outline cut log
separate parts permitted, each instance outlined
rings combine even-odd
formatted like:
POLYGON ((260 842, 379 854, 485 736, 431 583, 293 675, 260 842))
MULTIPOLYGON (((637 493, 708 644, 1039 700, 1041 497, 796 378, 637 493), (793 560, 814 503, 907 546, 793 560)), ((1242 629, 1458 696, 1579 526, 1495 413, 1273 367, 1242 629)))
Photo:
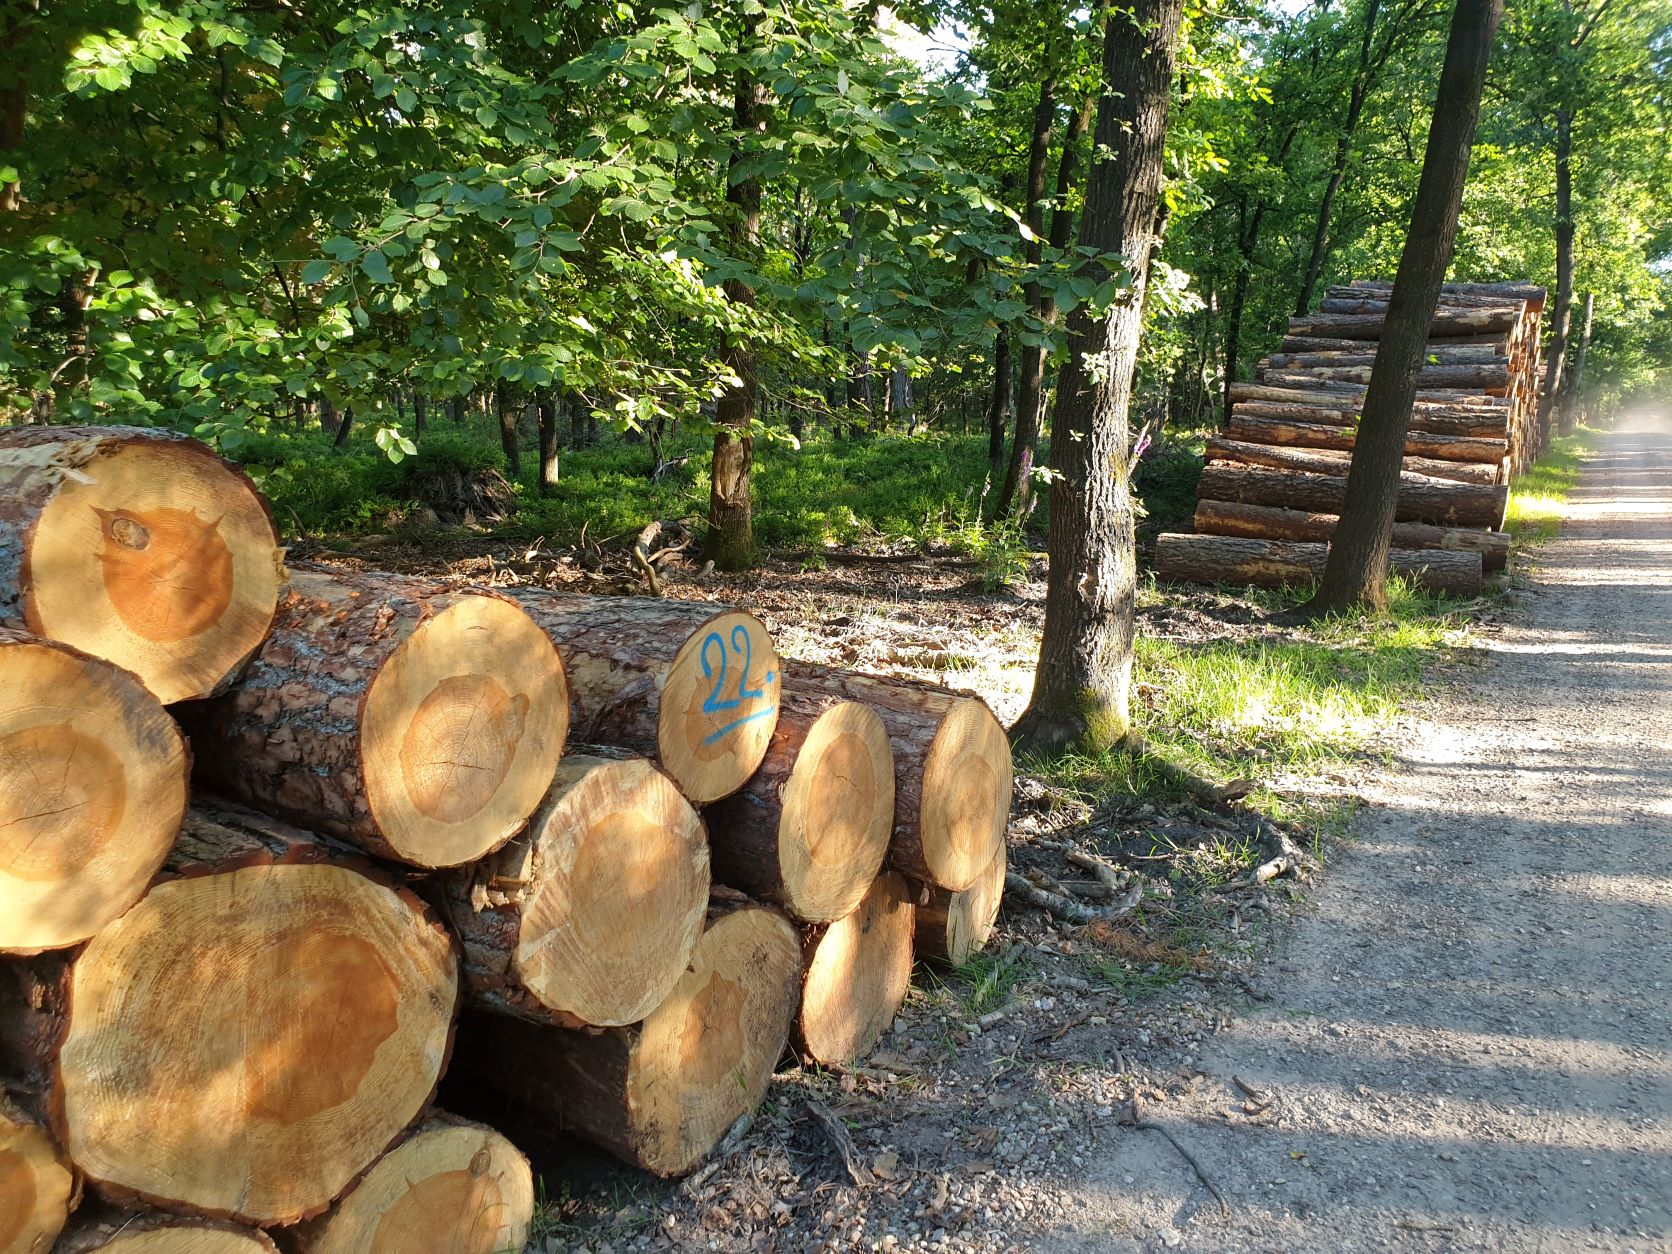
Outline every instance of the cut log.
MULTIPOLYGON (((1233 439, 1273 445, 1350 451, 1356 443, 1356 428, 1346 425, 1292 422, 1249 414, 1243 406, 1233 410, 1228 430, 1233 439)), ((1445 461, 1481 464, 1496 469, 1505 455, 1506 440, 1448 436, 1413 429, 1407 433, 1406 452, 1408 456, 1445 461)))
MULTIPOLYGON (((1260 362, 1261 366, 1302 370, 1317 367, 1372 367, 1376 357, 1375 350, 1359 342, 1343 341, 1358 347, 1332 350, 1283 351, 1269 355, 1260 362)), ((1424 358, 1429 364, 1446 365, 1484 365, 1508 367, 1511 359, 1492 345, 1455 344, 1448 342, 1438 342, 1428 346, 1424 358)))
POLYGON ((568 699, 562 666, 546 635, 510 600, 495 594, 447 590, 423 580, 390 575, 343 575, 311 570, 296 572, 282 599, 274 632, 238 683, 222 697, 180 712, 198 752, 198 775, 239 800, 352 842, 370 853, 423 867, 448 867, 472 861, 500 846, 523 827, 550 784, 567 733, 568 699))
MULTIPOLYGON (((1216 462, 1205 467, 1198 484, 1199 498, 1339 514, 1345 500, 1346 478, 1216 462)), ((1396 507, 1396 520, 1424 522, 1451 527, 1481 527, 1500 530, 1507 510, 1508 488, 1504 485, 1461 484, 1403 472, 1396 507)))
POLYGON ((418 1251, 443 1251, 447 1254, 497 1254, 524 1250, 535 1209, 534 1181, 528 1159, 508 1140, 492 1128, 436 1112, 381 1158, 327 1214, 302 1225, 285 1239, 294 1254, 411 1254, 418 1251))
POLYGON ((73 1171, 50 1132, 9 1101, 0 1090, 0 1254, 43 1254, 51 1248, 79 1199, 79 1189, 73 1171))
POLYGON ((0 951, 25 954, 77 944, 95 933, 141 897, 173 843, 186 807, 190 764, 185 742, 161 703, 131 673, 75 649, 0 627, 0 951))
POLYGON ((894 1018, 910 986, 913 957, 914 908, 905 879, 893 872, 879 876, 850 915, 827 926, 808 929, 802 942, 806 971, 797 1031, 801 1051, 815 1062, 829 1066, 843 1066, 869 1053, 894 1018))
POLYGON ((618 745, 653 758, 699 806, 731 795, 754 774, 766 752, 778 716, 780 665, 769 633, 755 616, 735 609, 655 598, 601 597, 524 590, 514 595, 556 644, 568 672, 578 739, 618 745))
POLYGON ((549 1027, 477 1012, 467 1017, 460 1033, 454 1072, 507 1098, 523 1116, 583 1136, 631 1164, 661 1176, 676 1176, 694 1169, 736 1120, 759 1103, 785 1045, 800 1000, 801 960, 798 938, 785 916, 737 895, 716 892, 710 922, 674 992, 640 1025, 589 1032, 549 1027))
POLYGON ((959 968, 985 946, 993 931, 1001 904, 1007 867, 1007 850, 1001 847, 990 865, 969 888, 955 893, 925 885, 921 890, 915 915, 915 943, 917 955, 959 968))
POLYGON ((189 815, 164 882, 94 937, 75 960, 61 996, 32 997, 46 1017, 63 1017, 56 1060, 52 1118, 70 1158, 107 1200, 262 1225, 290 1223, 322 1211, 426 1107, 445 1062, 460 988, 452 939, 411 894, 324 859, 325 849, 306 835, 259 818, 247 824, 222 811, 189 815))
MULTIPOLYGON (((1243 441, 1214 436, 1205 441, 1207 459, 1312 473, 1345 475, 1351 460, 1351 452, 1331 449, 1301 448, 1243 441)), ((1406 471, 1448 481, 1489 485, 1496 482, 1498 466, 1407 456, 1402 460, 1406 471)))
MULTIPOLYGON (((1453 438, 1472 438, 1505 440, 1507 426, 1511 416, 1507 411, 1494 407, 1445 406, 1418 403, 1413 409, 1410 430, 1453 438)), ((1241 399, 1236 402, 1233 414, 1314 424, 1351 426, 1358 420, 1358 407, 1314 398, 1306 403, 1249 399, 1241 399)), ((1233 385, 1234 390, 1247 385, 1233 385)))
MULTIPOLYGON (((1315 582, 1322 575, 1328 553, 1328 544, 1261 540, 1227 536, 1172 533, 1157 537, 1154 568, 1161 578, 1200 583, 1274 587, 1297 586, 1315 582)), ((1482 586, 1482 562, 1480 553, 1436 550, 1419 551, 1396 549, 1389 554, 1390 569, 1432 592, 1465 598, 1478 595, 1482 586)))
POLYGON ((154 1213, 134 1213, 96 1206, 87 1214, 78 1213, 52 1254, 260 1254, 277 1254, 277 1247, 270 1236, 256 1229, 217 1220, 191 1219, 154 1213))
MULTIPOLYGON (((1532 313, 1542 309, 1548 294, 1544 287, 1526 282, 1502 281, 1498 282, 1447 282, 1442 289, 1442 302, 1451 295, 1482 296, 1526 303, 1532 313)), ((1391 293, 1393 282, 1385 280, 1354 280, 1349 286, 1354 290, 1391 293)))
MULTIPOLYGON (((1419 372, 1419 388, 1452 388, 1501 393, 1512 381, 1507 361, 1499 364, 1444 363, 1427 365, 1419 372)), ((1305 378, 1326 382, 1343 382, 1368 385, 1373 368, 1373 364, 1283 365, 1271 361, 1265 368, 1269 377, 1305 378)))
MULTIPOLYGON (((1361 382, 1325 378, 1315 371, 1287 371, 1269 370, 1264 372, 1260 381, 1264 385, 1282 388, 1301 389, 1354 406, 1362 405, 1366 385, 1361 382)), ((1508 408, 1508 399, 1487 389, 1472 387, 1455 387, 1421 384, 1416 399, 1430 403, 1496 405, 1508 408)))
POLYGON ((134 672, 164 704, 220 691, 256 649, 271 625, 281 571, 281 554, 266 506, 248 479, 199 442, 166 431, 135 427, 28 426, 0 428, 0 624, 61 641, 134 672))
POLYGON ((895 821, 888 862, 909 877, 955 891, 969 886, 991 861, 995 850, 1003 844, 1014 784, 1012 754, 1004 730, 985 703, 973 694, 907 681, 886 679, 799 662, 786 666, 785 689, 861 701, 876 711, 888 732, 896 771, 895 821))
POLYGON ((887 853, 895 813, 895 769, 887 731, 878 715, 867 706, 828 695, 785 690, 776 730, 761 768, 742 790, 706 810, 716 880, 784 908, 794 919, 823 924, 849 915, 867 893, 887 853))
MULTIPOLYGON (((1286 353, 1335 352, 1372 352, 1375 341, 1321 337, 1288 335, 1282 341, 1279 351, 1286 353)), ((1456 336, 1428 342, 1427 351, 1432 353, 1444 348, 1489 348, 1496 352, 1503 353, 1518 331, 1469 336, 1456 336)))
MULTIPOLYGON (((1337 515, 1204 499, 1197 503, 1194 524, 1197 533, 1286 541, 1327 542, 1333 535, 1338 519, 1337 515)), ((1395 549, 1437 549, 1481 553, 1483 569, 1489 572, 1505 569, 1510 549, 1510 536, 1507 532, 1468 528, 1448 528, 1419 523, 1395 523, 1392 540, 1395 549)))
POLYGON ((622 1026, 643 1020, 670 992, 683 973, 703 928, 710 887, 709 854, 702 820, 667 776, 644 759, 611 760, 582 753, 564 757, 551 790, 524 833, 479 864, 444 877, 444 909, 461 941, 468 992, 479 1004, 498 1012, 562 1026, 622 1026))
MULTIPOLYGON (((1436 309, 1429 331, 1430 337, 1437 339, 1463 335, 1496 334, 1512 330, 1521 318, 1520 310, 1509 307, 1495 307, 1480 309, 1448 308, 1443 306, 1436 309)), ((1360 340, 1379 340, 1385 319, 1380 315, 1351 315, 1319 314, 1290 318, 1287 333, 1293 336, 1315 336, 1360 340)))

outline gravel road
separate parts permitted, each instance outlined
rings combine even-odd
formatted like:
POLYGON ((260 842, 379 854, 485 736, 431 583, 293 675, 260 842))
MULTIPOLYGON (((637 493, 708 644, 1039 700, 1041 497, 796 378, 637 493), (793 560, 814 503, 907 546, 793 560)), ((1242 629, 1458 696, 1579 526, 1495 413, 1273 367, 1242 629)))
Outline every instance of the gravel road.
POLYGON ((1672 483, 1672 420, 1641 418, 1604 437, 1575 494, 1562 536, 1537 555, 1518 620, 1486 643, 1487 662, 1422 706, 1403 732, 1399 767, 1378 786, 1356 830, 1360 842, 1331 869, 1313 910, 1255 983, 1264 1000, 1209 1046, 1192 1093, 1145 1108, 1192 1152, 1229 1201, 1228 1218, 1175 1148, 1156 1132, 1134 1130, 1097 1148, 1078 1219, 1035 1248, 1061 1251, 1152 1250, 1672 1251, 1672 483), (1246 1098, 1231 1077, 1272 1096, 1269 1108, 1246 1098))

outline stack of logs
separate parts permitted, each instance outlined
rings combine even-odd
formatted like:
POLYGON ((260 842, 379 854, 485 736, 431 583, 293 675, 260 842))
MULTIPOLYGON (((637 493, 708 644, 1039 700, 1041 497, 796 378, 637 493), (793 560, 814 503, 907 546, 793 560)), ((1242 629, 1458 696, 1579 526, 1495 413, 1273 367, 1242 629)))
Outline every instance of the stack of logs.
MULTIPOLYGON (((1280 351, 1260 361, 1254 382, 1232 382, 1227 429, 1206 442, 1207 464, 1199 484, 1194 533, 1159 536, 1154 564, 1164 577, 1195 581, 1276 586, 1312 582, 1320 575, 1343 503, 1357 423, 1392 291, 1388 282, 1357 281, 1330 289, 1317 315, 1293 318, 1280 351)), ((1539 381, 1539 328, 1545 290, 1523 282, 1445 285, 1434 318, 1405 450, 1391 562, 1393 569, 1431 590, 1460 596, 1479 593, 1484 574, 1505 568, 1511 540, 1503 529, 1510 481, 1538 456, 1536 406, 1539 381)))
POLYGON ((406 576, 284 568, 268 511, 248 479, 192 440, 138 428, 0 427, 0 1250, 169 1254, 521 1249, 536 1203, 530 1163, 503 1133, 435 1106, 445 1071, 448 1101, 524 1128, 565 1130, 662 1176, 687 1172, 760 1100, 787 1044, 817 1063, 844 1064, 868 1051, 897 1012, 918 955, 958 963, 988 938, 1003 884, 1012 763, 1004 731, 978 697, 779 660, 764 625, 744 611, 686 602, 449 587, 406 576))

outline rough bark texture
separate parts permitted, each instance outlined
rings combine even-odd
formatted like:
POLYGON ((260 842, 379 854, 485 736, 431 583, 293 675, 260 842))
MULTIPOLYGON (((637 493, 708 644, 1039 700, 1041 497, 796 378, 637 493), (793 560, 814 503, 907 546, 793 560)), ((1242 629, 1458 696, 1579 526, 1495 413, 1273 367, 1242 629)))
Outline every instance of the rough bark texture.
MULTIPOLYGON (((1352 450, 1356 439, 1355 428, 1345 425, 1295 422, 1260 416, 1240 410, 1233 413, 1228 431, 1232 439, 1272 445, 1316 449, 1352 450)), ((1453 462, 1474 463, 1497 467, 1508 453, 1506 439, 1449 436, 1414 429, 1407 432, 1405 450, 1406 456, 1453 462)))
POLYGON ((1103 85, 1094 146, 1110 155, 1088 178, 1080 243, 1126 257, 1133 283, 1100 323, 1079 310, 1070 320, 1068 357, 1060 376, 1052 427, 1053 480, 1049 499, 1050 568, 1041 652, 1030 706, 1013 732, 1022 741, 1042 750, 1078 742, 1109 745, 1124 738, 1130 727, 1129 696, 1136 580, 1135 521, 1128 481, 1129 435, 1128 411, 1142 321, 1144 289, 1162 180, 1164 144, 1182 0, 1140 0, 1131 11, 1119 10, 1106 20, 1102 72, 1103 85))
MULTIPOLYGON (((1209 460, 1214 460, 1323 474, 1344 474, 1350 464, 1352 453, 1341 450, 1285 447, 1214 436, 1206 441, 1206 454, 1209 460)), ((1402 463, 1405 471, 1457 482, 1489 485, 1497 481, 1498 466, 1467 462, 1445 461, 1406 454, 1402 463)))
MULTIPOLYGON (((1272 587, 1299 587, 1315 581, 1323 572, 1330 545, 1326 544, 1173 533, 1157 537, 1154 568, 1160 577, 1193 582, 1272 587)), ((1482 558, 1479 552, 1390 550, 1390 568, 1431 592, 1460 597, 1478 596, 1482 586, 1482 558)))
MULTIPOLYGON (((1301 509, 1341 515, 1349 492, 1346 477, 1272 471, 1264 468, 1219 463, 1206 466, 1199 481, 1198 496, 1205 499, 1301 509)), ((1424 522, 1442 526, 1500 529, 1504 520, 1509 490, 1505 485, 1485 486, 1438 480, 1415 474, 1402 474, 1398 480, 1395 513, 1396 521, 1424 522)))
MULTIPOLYGON (((1384 321, 1379 318, 1377 363, 1368 387, 1340 522, 1319 589, 1305 612, 1318 615, 1363 603, 1378 608, 1386 605, 1385 579, 1393 524, 1408 491, 1399 466, 1429 334, 1508 330, 1521 320, 1518 311, 1456 311, 1438 306, 1445 274, 1451 260, 1481 94, 1503 0, 1457 0, 1412 219, 1384 321)), ((1294 333, 1342 334, 1340 327, 1316 320, 1306 328, 1290 327, 1294 333)))
POLYGON ((560 462, 557 403, 554 392, 549 388, 541 388, 537 397, 539 464, 538 488, 540 496, 549 496, 560 482, 560 462))
POLYGON ((1006 431, 1014 412, 1014 370, 1009 333, 1002 329, 996 333, 993 362, 993 379, 987 414, 990 464, 996 468, 1002 460, 1006 431))
POLYGON ((507 598, 494 593, 456 591, 424 580, 387 574, 355 575, 308 570, 295 574, 282 600, 274 632, 238 683, 225 695, 180 712, 199 751, 199 775, 232 797, 352 842, 372 854, 424 866, 458 865, 484 855, 519 831, 548 786, 567 734, 568 699, 561 664, 545 637, 507 598))
POLYGON ((1584 367, 1592 334, 1595 305, 1595 293, 1586 293, 1579 337, 1572 354, 1571 364, 1564 373, 1559 403, 1557 427, 1564 434, 1571 433, 1577 424, 1579 414, 1584 367))
POLYGON ((1557 284, 1550 343, 1547 352, 1543 390, 1539 399, 1537 427, 1539 450, 1547 447, 1555 429, 1559 398, 1564 387, 1571 330, 1574 277, 1574 246, 1575 228, 1572 205, 1572 110, 1562 106, 1556 112, 1555 171, 1555 228, 1557 284))
MULTIPOLYGON (((1203 499, 1197 504, 1193 526, 1198 533, 1272 540, 1326 542, 1332 538, 1339 518, 1333 514, 1203 499)), ((1490 572, 1505 569, 1510 548, 1510 536, 1505 532, 1471 528, 1450 528, 1412 522, 1395 524, 1391 541, 1395 549, 1435 549, 1480 552, 1484 570, 1490 572)))

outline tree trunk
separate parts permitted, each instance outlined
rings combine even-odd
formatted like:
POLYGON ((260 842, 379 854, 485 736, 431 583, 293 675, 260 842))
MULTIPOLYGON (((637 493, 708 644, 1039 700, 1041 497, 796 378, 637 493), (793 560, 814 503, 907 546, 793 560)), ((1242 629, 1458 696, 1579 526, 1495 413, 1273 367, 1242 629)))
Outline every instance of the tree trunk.
POLYGON ((1580 335, 1574 351, 1571 367, 1564 372, 1563 385, 1560 399, 1558 427, 1562 434, 1570 434, 1577 424, 1584 367, 1593 328, 1595 293, 1586 293, 1580 335))
POLYGON ((853 912, 879 872, 888 849, 895 813, 895 769, 886 726, 871 708, 830 695, 785 690, 776 728, 760 768, 741 791, 705 810, 716 880, 781 907, 794 918, 807 923, 829 923, 853 912))
POLYGON ((414 434, 416 438, 421 439, 426 432, 429 403, 429 399, 423 392, 419 391, 413 393, 414 434))
MULTIPOLYGON (((740 380, 718 400, 712 465, 706 553, 721 571, 747 570, 755 561, 751 507, 753 433, 758 396, 755 353, 746 343, 728 336, 722 341, 721 362, 740 380)), ((734 136, 725 197, 730 210, 728 229, 732 250, 739 263, 753 264, 759 245, 762 188, 758 176, 738 174, 753 155, 748 149, 764 128, 765 89, 746 68, 738 71, 734 97, 734 136)), ((728 301, 743 308, 753 307, 756 298, 751 284, 734 276, 723 283, 728 301)), ((745 18, 745 41, 753 39, 755 18, 745 18)))
POLYGON ((335 430, 333 441, 333 449, 339 451, 345 448, 354 422, 354 414, 352 406, 344 408, 335 430))
MULTIPOLYGON (((28 105, 27 72, 18 51, 31 24, 38 15, 40 0, 22 0, 6 6, 4 25, 0 30, 0 89, 0 161, 20 169, 28 105)), ((21 206, 21 182, 14 180, 0 184, 0 213, 16 212, 21 206)))
MULTIPOLYGON (((1142 321, 1144 285, 1162 180, 1164 144, 1182 0, 1139 0, 1133 10, 1113 13, 1105 25, 1101 101, 1094 146, 1110 155, 1088 178, 1080 242, 1100 252, 1119 253, 1131 268, 1132 284, 1098 324, 1081 309, 1070 319, 1069 358, 1062 371, 1052 426, 1053 481, 1050 490, 1050 566, 1043 637, 1032 699, 1014 734, 1022 742, 1044 751, 1076 743, 1114 745, 1127 735, 1136 584, 1135 519, 1128 483, 1128 413, 1142 321)), ((965 888, 988 863, 983 859, 963 882, 942 887, 965 888)))
MULTIPOLYGON (((1314 582, 1324 571, 1330 544, 1291 542, 1196 534, 1165 534, 1157 538, 1154 569, 1161 578, 1213 584, 1250 585, 1265 587, 1300 587, 1314 582)), ((1482 587, 1482 559, 1479 552, 1390 550, 1391 568, 1431 592, 1458 597, 1478 596, 1482 587)))
POLYGON ((524 1250, 536 1206, 535 1184, 529 1161, 509 1140, 491 1128, 436 1111, 394 1146, 324 1215, 288 1234, 287 1245, 296 1254, 392 1254, 396 1251, 444 1251, 454 1254, 524 1250))
POLYGON ((19 990, 37 1023, 0 1011, 0 1032, 26 1037, 54 1072, 54 1121, 70 1158, 108 1201, 121 1205, 140 1203, 260 1225, 287 1224, 320 1212, 425 1108, 442 1070, 458 1001, 457 965, 451 938, 411 894, 333 860, 318 840, 258 816, 194 811, 168 861, 168 878, 93 939, 55 980, 37 968, 33 987, 19 990))
POLYGON ((270 1236, 254 1228, 213 1219, 193 1219, 152 1212, 136 1212, 94 1205, 77 1212, 52 1254, 277 1254, 278 1249, 270 1236))
POLYGON ((906 881, 896 873, 878 875, 855 909, 837 922, 807 930, 802 947, 805 972, 795 1036, 801 1053, 820 1065, 834 1067, 846 1066, 868 1054, 893 1021, 912 982, 914 909, 906 881))
POLYGON ((517 428, 517 407, 510 388, 505 383, 499 383, 494 386, 493 396, 498 429, 502 450, 506 460, 510 476, 514 480, 519 479, 521 474, 521 459, 517 428))
POLYGON ((995 471, 1002 460, 1006 428, 1014 412, 1013 398, 1014 394, 1013 363, 1009 331, 1002 328, 995 335, 993 382, 988 409, 989 461, 995 471))
MULTIPOLYGON (((1197 503, 1194 524, 1196 533, 1285 541, 1328 542, 1333 536, 1339 518, 1333 514, 1204 499, 1197 503)), ((1505 532, 1471 528, 1450 528, 1414 522, 1395 523, 1392 535, 1393 548, 1409 550, 1434 549, 1481 553, 1483 569, 1489 572, 1505 569, 1511 545, 1510 536, 1505 532)))
POLYGON ((190 763, 185 741, 161 704, 129 672, 62 645, 0 627, 0 953, 33 954, 83 942, 140 899, 173 843, 186 807, 190 763))
POLYGON ((556 397, 551 388, 540 388, 537 395, 539 463, 538 492, 541 497, 550 497, 560 481, 558 418, 556 397))
POLYGON ((1379 609, 1386 606, 1385 582, 1393 523, 1410 490, 1400 468, 1425 348, 1432 330, 1466 315, 1437 308, 1443 280, 1451 260, 1481 94, 1503 0, 1457 0, 1418 193, 1366 397, 1340 522, 1317 593, 1304 612, 1317 616, 1362 604, 1379 609))
POLYGON ((509 598, 493 593, 455 592, 420 579, 386 574, 354 575, 295 571, 279 608, 274 632, 237 684, 225 695, 182 712, 199 756, 199 775, 240 800, 351 842, 370 853, 422 867, 455 866, 484 856, 519 832, 548 788, 568 730, 568 696, 562 664, 543 632, 509 598))
POLYGON ((56 639, 132 671, 166 704, 220 691, 256 648, 272 623, 282 555, 265 504, 246 476, 196 441, 148 427, 0 427, 0 624, 56 639))
POLYGON ((796 662, 786 667, 785 691, 835 696, 869 705, 886 727, 895 763, 895 815, 888 862, 913 878, 955 890, 967 888, 989 864, 995 849, 1003 844, 1012 795, 1013 767, 1010 749, 1002 727, 980 697, 929 685, 881 678, 796 662))
POLYGON ((1001 903, 1007 866, 1006 850, 1001 846, 990 864, 968 888, 955 892, 928 886, 921 887, 915 918, 914 940, 917 955, 954 967, 961 967, 977 952, 984 948, 992 933, 1001 903))
POLYGON ((1571 326, 1574 279, 1574 223, 1572 203, 1572 111, 1563 106, 1556 111, 1557 131, 1555 148, 1556 196, 1555 229, 1557 285, 1551 340, 1546 355, 1546 372, 1538 409, 1537 447, 1539 451, 1547 448, 1554 431, 1559 396, 1563 388, 1571 326))
MULTIPOLYGON (((1215 437, 1208 437, 1205 450, 1208 461, 1223 461, 1327 475, 1346 474, 1351 461, 1351 452, 1330 449, 1294 448, 1215 437)), ((1401 462, 1404 471, 1456 482, 1490 485, 1498 481, 1499 465, 1437 460, 1406 455, 1401 462)))
POLYGON ((769 633, 755 616, 720 606, 655 598, 598 597, 521 590, 512 594, 555 644, 567 674, 578 740, 619 746, 652 758, 698 806, 729 796, 743 786, 763 761, 778 717, 782 669, 769 633))
MULTIPOLYGON (((1343 515, 1348 493, 1348 477, 1288 472, 1217 462, 1206 467, 1199 480, 1198 495, 1203 499, 1294 508, 1343 515)), ((1510 491, 1506 485, 1485 486, 1438 480, 1426 476, 1402 473, 1397 480, 1396 519, 1453 527, 1466 526, 1500 529, 1503 523, 1510 491)))
POLYGON ((26 1254, 51 1250, 81 1194, 75 1173, 48 1129, 5 1096, 0 1088, 0 1184, 6 1208, 0 1211, 0 1249, 26 1254))
POLYGON ((564 757, 551 790, 523 833, 481 862, 443 877, 442 907, 461 943, 466 983, 475 1003, 495 1012, 565 1027, 621 1026, 641 1021, 674 988, 700 935, 709 894, 709 854, 701 819, 668 778, 644 759, 615 760, 583 753, 564 757))
POLYGON ((639 1025, 591 1032, 545 1027, 514 1019, 466 1017, 454 1058, 454 1074, 504 1097, 521 1117, 585 1137, 627 1162, 664 1177, 692 1171, 738 1118, 754 1108, 764 1095, 800 1002, 801 968, 800 942, 784 916, 735 894, 716 893, 708 925, 674 991, 639 1025))
MULTIPOLYGON (((1352 450, 1356 439, 1355 428, 1345 425, 1293 422, 1246 413, 1246 406, 1233 411, 1229 433, 1234 439, 1274 445, 1324 449, 1352 450)), ((1407 456, 1499 466, 1507 453, 1507 441, 1503 439, 1451 436, 1412 429, 1407 434, 1405 450, 1407 456)))

